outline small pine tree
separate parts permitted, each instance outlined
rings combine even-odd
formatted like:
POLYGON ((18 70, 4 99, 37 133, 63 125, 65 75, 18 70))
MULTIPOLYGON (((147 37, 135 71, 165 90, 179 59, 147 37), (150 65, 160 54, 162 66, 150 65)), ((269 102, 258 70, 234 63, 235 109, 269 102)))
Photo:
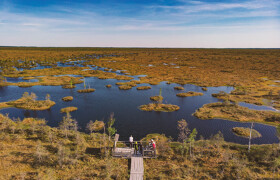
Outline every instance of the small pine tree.
POLYGON ((112 114, 110 115, 108 123, 107 122, 108 128, 107 129, 109 137, 109 140, 110 142, 110 138, 115 134, 117 130, 113 127, 111 126, 113 126, 115 122, 114 113, 110 113, 112 114))
POLYGON ((61 128, 64 132, 66 138, 68 138, 69 132, 71 130, 77 131, 78 125, 77 127, 77 123, 75 119, 72 119, 72 118, 69 112, 68 111, 65 117, 64 115, 62 122, 60 124, 60 130, 61 128))
POLYGON ((197 135, 197 131, 195 127, 192 132, 189 136, 188 140, 190 147, 189 149, 190 155, 191 158, 192 150, 192 143, 194 142, 197 135))

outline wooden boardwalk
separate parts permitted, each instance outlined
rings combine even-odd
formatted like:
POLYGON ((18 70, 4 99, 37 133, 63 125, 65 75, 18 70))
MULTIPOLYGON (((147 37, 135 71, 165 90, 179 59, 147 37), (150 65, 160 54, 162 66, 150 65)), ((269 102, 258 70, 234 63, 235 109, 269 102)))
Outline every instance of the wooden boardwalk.
POLYGON ((130 180, 143 180, 144 171, 143 158, 142 156, 132 156, 131 159, 131 165, 130 176, 130 180))

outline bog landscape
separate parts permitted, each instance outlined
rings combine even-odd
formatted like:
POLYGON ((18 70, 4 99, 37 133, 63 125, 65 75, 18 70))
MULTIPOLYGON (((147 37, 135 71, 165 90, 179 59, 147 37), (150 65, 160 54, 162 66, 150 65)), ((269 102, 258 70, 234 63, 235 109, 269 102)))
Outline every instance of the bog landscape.
POLYGON ((1 69, 0 82, 0 179, 128 179, 132 177, 131 158, 116 157, 115 150, 128 146, 126 142, 132 134, 134 140, 144 144, 152 138, 156 143, 156 155, 143 160, 143 179, 251 179, 280 178, 280 59, 280 49, 209 49, 163 48, 80 48, 0 47, 0 65, 1 69))

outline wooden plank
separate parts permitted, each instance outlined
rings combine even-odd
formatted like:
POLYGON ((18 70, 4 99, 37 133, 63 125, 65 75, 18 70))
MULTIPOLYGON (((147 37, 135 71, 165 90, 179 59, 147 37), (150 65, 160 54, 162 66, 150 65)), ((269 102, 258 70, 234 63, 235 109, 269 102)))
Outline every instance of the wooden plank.
POLYGON ((132 156, 131 159, 131 165, 130 176, 130 180, 143 180, 144 171, 143 158, 144 157, 138 157, 132 156))

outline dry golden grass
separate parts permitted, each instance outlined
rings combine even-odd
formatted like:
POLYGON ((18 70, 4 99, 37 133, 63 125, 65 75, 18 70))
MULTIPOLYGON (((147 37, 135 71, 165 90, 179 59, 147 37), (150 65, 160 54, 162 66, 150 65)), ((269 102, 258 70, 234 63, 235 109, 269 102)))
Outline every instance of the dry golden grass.
POLYGON ((105 86, 108 88, 111 88, 113 86, 109 84, 105 86))

